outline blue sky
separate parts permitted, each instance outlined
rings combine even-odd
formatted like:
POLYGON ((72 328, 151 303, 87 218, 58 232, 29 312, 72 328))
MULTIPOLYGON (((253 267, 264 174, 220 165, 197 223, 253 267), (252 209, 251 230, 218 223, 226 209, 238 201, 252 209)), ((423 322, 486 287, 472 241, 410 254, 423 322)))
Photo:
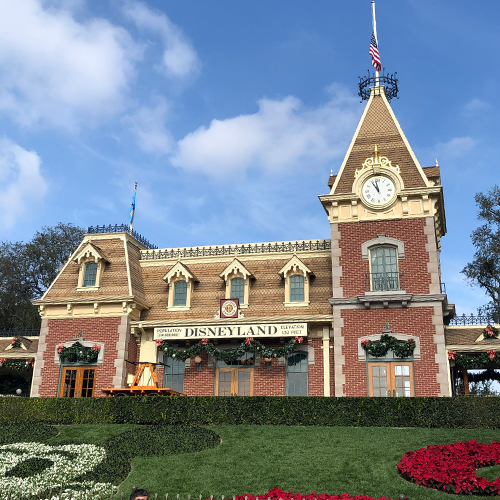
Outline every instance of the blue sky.
MULTIPOLYGON (((364 107, 357 96, 357 77, 370 70, 371 13, 369 0, 261 1, 200 0, 96 1, 72 0, 0 2, 0 240, 27 240, 42 226, 68 221, 83 226, 126 222, 135 180, 139 182, 134 229, 160 247, 168 247, 329 238, 329 223, 316 195, 325 194, 330 170, 337 172, 364 107)), ((422 166, 431 166, 438 157, 444 186, 448 231, 442 242, 442 270, 449 297, 460 313, 470 313, 486 301, 481 291, 466 286, 459 272, 474 255, 469 236, 477 224, 474 195, 499 183, 499 109, 498 94, 500 41, 498 1, 377 0, 378 37, 382 62, 388 72, 398 71, 400 97, 392 106, 422 166)))

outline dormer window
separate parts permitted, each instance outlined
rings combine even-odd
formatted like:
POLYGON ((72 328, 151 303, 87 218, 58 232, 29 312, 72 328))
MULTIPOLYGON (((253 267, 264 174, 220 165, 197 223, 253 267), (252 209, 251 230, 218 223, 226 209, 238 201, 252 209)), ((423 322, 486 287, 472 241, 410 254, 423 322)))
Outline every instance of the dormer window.
POLYGON ((87 242, 74 258, 80 267, 79 272, 78 286, 77 291, 87 291, 98 290, 103 272, 105 267, 108 262, 102 251, 91 243, 87 242))
POLYGON ((224 271, 218 276, 226 282, 226 289, 225 298, 228 299, 232 298, 240 300, 239 301, 240 308, 247 308, 249 304, 249 299, 250 279, 254 277, 250 271, 236 258, 224 269, 224 271))
POLYGON ((185 265, 178 261, 174 266, 162 279, 169 284, 168 304, 167 311, 178 311, 189 310, 191 306, 191 300, 194 283, 199 280, 194 275, 185 265))
POLYGON ((284 305, 287 307, 293 307, 308 306, 310 302, 309 299, 310 277, 315 275, 295 254, 279 272, 280 276, 285 279, 285 298, 284 305))
POLYGON ((97 271, 98 265, 94 262, 87 262, 85 265, 83 283, 83 287, 93 287, 96 285, 97 271))

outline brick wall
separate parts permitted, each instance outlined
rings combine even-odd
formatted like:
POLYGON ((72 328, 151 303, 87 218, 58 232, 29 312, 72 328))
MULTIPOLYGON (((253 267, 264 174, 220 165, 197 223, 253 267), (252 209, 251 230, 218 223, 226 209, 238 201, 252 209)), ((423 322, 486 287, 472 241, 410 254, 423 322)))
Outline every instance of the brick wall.
POLYGON ((388 320, 392 332, 418 337, 420 341, 421 359, 414 361, 415 396, 439 396, 440 388, 437 381, 438 366, 435 361, 437 347, 434 343, 434 335, 436 331, 432 321, 434 307, 416 307, 407 309, 380 309, 366 310, 360 309, 342 310, 342 317, 344 321, 343 333, 345 340, 343 351, 345 358, 345 364, 343 368, 346 380, 345 396, 367 396, 368 383, 366 361, 358 361, 358 338, 367 335, 380 334, 388 320))
POLYGON ((341 249, 340 264, 342 271, 341 283, 344 297, 350 297, 365 294, 365 273, 370 273, 369 260, 362 260, 361 253, 361 244, 375 238, 380 234, 403 241, 405 246, 405 258, 398 259, 399 272, 404 273, 405 290, 409 293, 416 294, 428 294, 431 280, 427 267, 429 260, 429 255, 426 250, 427 236, 424 232, 426 222, 425 218, 350 223, 339 224, 341 235, 339 244, 341 249))
POLYGON ((42 380, 39 390, 39 396, 51 397, 58 396, 59 392, 58 384, 61 371, 61 365, 55 365, 54 358, 56 346, 69 341, 83 329, 85 340, 105 343, 104 356, 104 363, 96 366, 94 396, 104 396, 100 389, 113 387, 113 378, 116 372, 115 363, 117 356, 116 344, 119 336, 118 329, 121 323, 121 317, 100 318, 82 318, 52 319, 48 320, 48 333, 46 337, 47 348, 44 354, 44 366, 42 370, 42 380))
MULTIPOLYGON (((285 371, 286 369, 284 365, 280 366, 277 357, 272 362, 272 369, 268 371, 266 362, 261 360, 260 366, 254 366, 254 396, 284 396, 286 391, 285 371)), ((200 355, 202 358, 202 371, 198 371, 195 362, 191 361, 190 366, 186 366, 184 384, 184 392, 189 396, 210 396, 215 394, 215 366, 208 367, 208 355, 204 353, 200 355)), ((308 345, 311 345, 315 351, 315 365, 308 365, 309 393, 310 396, 324 396, 323 365, 322 340, 318 339, 308 340, 308 345)))

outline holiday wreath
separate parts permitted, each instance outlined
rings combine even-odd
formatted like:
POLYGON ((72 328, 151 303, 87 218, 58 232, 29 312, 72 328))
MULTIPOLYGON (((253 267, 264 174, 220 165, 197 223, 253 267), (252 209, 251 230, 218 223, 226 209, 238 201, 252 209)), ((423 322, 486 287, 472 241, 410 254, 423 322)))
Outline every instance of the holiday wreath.
POLYGON ((85 347, 78 341, 74 343, 69 347, 66 347, 62 345, 57 346, 57 350, 58 354, 61 361, 65 361, 73 363, 76 362, 84 362, 91 363, 96 361, 102 346, 95 344, 91 347, 85 347))
POLYGON ((263 358, 277 358, 282 357, 294 351, 304 338, 298 336, 286 343, 283 347, 275 348, 269 347, 263 344, 251 337, 247 337, 243 343, 234 349, 228 350, 223 350, 216 347, 212 342, 205 338, 199 342, 185 350, 179 350, 169 345, 167 341, 158 339, 155 341, 158 348, 164 352, 166 356, 182 360, 193 358, 204 351, 217 360, 226 361, 235 361, 244 354, 249 351, 255 352, 263 358))
POLYGON ((487 326, 482 332, 484 341, 485 340, 492 339, 492 338, 497 339, 499 338, 499 330, 491 325, 487 325, 487 326))
POLYGON ((500 443, 493 441, 492 444, 476 443, 474 439, 467 442, 457 442, 451 445, 436 445, 406 453, 398 465, 398 472, 406 479, 420 485, 450 493, 466 495, 500 496, 500 477, 491 482, 485 478, 476 476, 476 469, 494 465, 500 463, 500 443))
POLYGON ((366 352, 373 356, 378 357, 385 356, 388 351, 392 350, 397 358, 405 358, 412 355, 416 346, 415 339, 410 339, 405 342, 401 342, 396 338, 387 334, 382 334, 379 341, 363 340, 360 344, 366 352))

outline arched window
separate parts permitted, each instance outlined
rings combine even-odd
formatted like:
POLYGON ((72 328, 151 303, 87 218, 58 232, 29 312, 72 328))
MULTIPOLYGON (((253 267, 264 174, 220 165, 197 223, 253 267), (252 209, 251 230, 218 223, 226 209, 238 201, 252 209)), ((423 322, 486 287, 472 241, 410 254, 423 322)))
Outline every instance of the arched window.
POLYGON ((187 291, 188 285, 186 281, 182 280, 174 282, 174 293, 173 306, 186 306, 187 302, 187 291))
POLYGON ((83 281, 83 287, 92 287, 96 285, 97 270, 98 266, 96 262, 92 261, 85 263, 85 267, 83 281))
POLYGON ((308 396, 308 356, 306 352, 295 352, 287 356, 286 363, 286 396, 308 396))
POLYGON ((290 277, 290 302, 304 302, 304 275, 294 275, 290 277))
POLYGON ((397 248, 393 246, 378 246, 370 249, 371 284, 371 291, 381 291, 400 290, 400 282, 398 268, 397 248))
POLYGON ((164 358, 164 362, 166 365, 164 371, 164 380, 163 387, 183 393, 184 391, 184 381, 185 365, 185 361, 177 359, 170 357, 164 358))
POLYGON ((234 278, 230 280, 230 298, 239 300, 239 304, 244 304, 244 296, 245 280, 242 278, 234 278))

